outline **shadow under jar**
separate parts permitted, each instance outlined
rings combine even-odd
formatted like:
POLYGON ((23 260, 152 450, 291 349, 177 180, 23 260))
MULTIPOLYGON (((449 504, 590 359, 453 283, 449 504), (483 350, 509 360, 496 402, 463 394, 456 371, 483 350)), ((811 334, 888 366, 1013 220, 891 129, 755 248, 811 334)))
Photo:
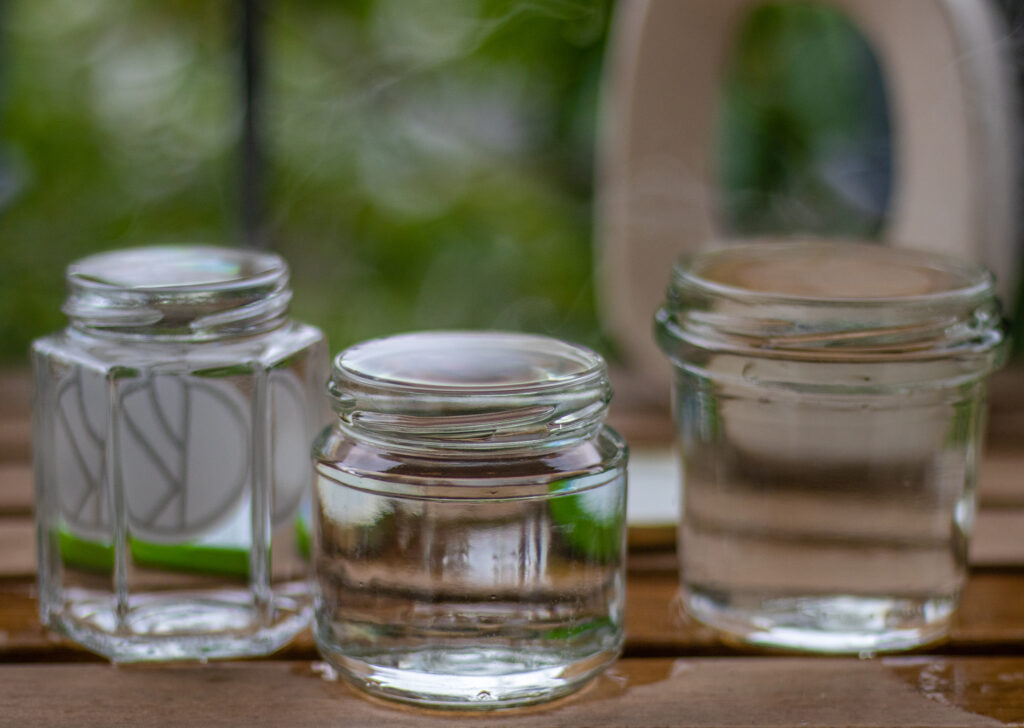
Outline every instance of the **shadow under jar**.
POLYGON ((626 449, 622 439, 602 423, 611 394, 603 359, 589 350, 543 337, 509 333, 433 332, 398 336, 357 345, 336 357, 329 386, 338 418, 315 444, 315 638, 322 653, 350 681, 373 694, 406 702, 447 708, 492 709, 549 700, 577 689, 618 657, 623 639, 626 449))
POLYGON ((312 610, 308 582, 310 443, 327 418, 321 385, 326 377, 327 353, 321 331, 288 319, 288 268, 277 255, 195 246, 128 249, 95 255, 72 264, 67 271, 69 328, 34 343, 34 441, 41 619, 45 624, 114 661, 220 658, 266 654, 282 646, 308 625, 312 610))
POLYGON ((968 540, 974 523, 976 474, 985 414, 987 378, 1004 353, 1002 323, 991 276, 979 267, 953 259, 879 246, 849 243, 758 242, 700 254, 676 265, 665 305, 656 315, 656 335, 674 365, 674 411, 683 471, 683 511, 679 537, 683 604, 688 614, 728 635, 758 645, 820 651, 861 653, 908 648, 941 638, 949 627, 966 576, 968 540))

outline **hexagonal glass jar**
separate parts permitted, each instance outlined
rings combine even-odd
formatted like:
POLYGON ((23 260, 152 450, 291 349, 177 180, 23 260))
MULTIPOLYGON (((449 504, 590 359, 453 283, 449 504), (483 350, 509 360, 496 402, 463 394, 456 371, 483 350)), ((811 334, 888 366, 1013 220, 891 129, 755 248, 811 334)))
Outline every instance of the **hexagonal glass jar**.
POLYGON ((41 619, 46 625, 114 661, 213 658, 265 654, 282 646, 308 623, 308 445, 326 417, 321 391, 326 375, 326 346, 320 330, 288 319, 289 269, 278 255, 196 246, 128 249, 95 255, 72 264, 67 270, 69 328, 34 342, 32 353, 35 380, 34 435, 41 619))

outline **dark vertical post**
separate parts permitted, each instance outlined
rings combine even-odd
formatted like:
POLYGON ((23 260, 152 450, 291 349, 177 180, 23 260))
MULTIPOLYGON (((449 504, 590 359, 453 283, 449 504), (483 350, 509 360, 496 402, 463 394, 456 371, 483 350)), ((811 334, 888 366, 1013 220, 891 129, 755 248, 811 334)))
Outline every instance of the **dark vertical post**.
MULTIPOLYGON (((1024 124, 1024 0, 996 0, 995 5, 1002 13, 1006 22, 1007 34, 1005 41, 1007 52, 1013 63, 1014 78, 1017 92, 1014 102, 1018 129, 1024 124)), ((1024 350, 1024 285, 1024 275, 1022 275, 1017 289, 1014 310, 1009 311, 1013 325, 1013 355, 1019 358, 1024 350)), ((1018 196, 1024 191, 1024 149, 1018 149, 1016 163, 1018 172, 1016 192, 1018 196)), ((1018 205, 1016 219, 1016 245, 1024 248, 1024 211, 1018 205)))
POLYGON ((239 0, 239 42, 241 53, 242 124, 240 143, 240 169, 239 202, 240 225, 242 242, 245 247, 256 249, 266 249, 269 245, 269 238, 265 224, 264 156, 262 128, 263 76, 263 29, 265 0, 239 0))

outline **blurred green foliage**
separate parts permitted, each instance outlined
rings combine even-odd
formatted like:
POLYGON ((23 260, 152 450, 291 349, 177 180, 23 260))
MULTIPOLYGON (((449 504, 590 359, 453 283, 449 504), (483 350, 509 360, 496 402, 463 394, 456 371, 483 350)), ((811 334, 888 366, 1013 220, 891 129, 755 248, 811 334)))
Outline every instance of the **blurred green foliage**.
MULTIPOLYGON (((488 327, 538 331, 609 349, 596 319, 592 275, 593 160, 597 98, 613 0, 270 0, 264 3, 266 225, 272 245, 293 267, 294 315, 326 329, 335 350, 361 339, 421 328, 488 327)), ((62 326, 63 268, 93 250, 172 242, 239 243, 238 186, 241 117, 237 17, 240 0, 6 0, 0 17, 0 364, 23 364, 30 339, 62 326)), ((887 198, 888 130, 880 80, 864 41, 837 12, 805 3, 772 3, 754 12, 744 26, 724 96, 719 151, 726 226, 741 234, 794 230, 869 233, 878 226, 887 198), (881 181, 850 173, 849 164, 865 157, 883 159, 881 181)))
POLYGON ((17 0, 3 4, 0 72, 0 187, 4 194, 0 211, 0 361, 11 364, 24 362, 30 339, 65 325, 59 308, 64 294, 63 270, 70 261, 92 251, 147 242, 187 240, 222 241, 227 237, 232 204, 231 160, 235 134, 234 53, 228 45, 230 19, 224 3, 148 2, 144 0, 17 0))
POLYGON ((405 329, 483 327, 533 330, 600 345, 593 304, 591 238, 592 162, 597 91, 610 8, 607 2, 512 2, 508 0, 366 0, 352 3, 278 3, 269 26, 269 138, 271 142, 273 221, 277 246, 293 264, 298 282, 318 296, 300 296, 297 313, 329 327, 334 346, 405 329))
POLYGON ((722 110, 717 149, 723 223, 733 235, 819 234, 870 239, 879 233, 887 213, 892 177, 890 118, 882 75, 875 56, 862 35, 843 14, 823 4, 808 2, 770 2, 756 7, 742 23, 722 93, 722 110))
MULTIPOLYGON (((596 98, 610 5, 599 0, 365 0, 345 2, 291 0, 265 3, 265 134, 269 169, 266 217, 272 244, 293 265, 296 316, 325 327, 335 349, 363 338, 414 328, 489 327, 541 331, 600 345, 590 278, 592 163, 596 98)), ((239 226, 236 217, 240 104, 235 2, 190 3, 183 0, 12 0, 3 7, 0 146, 0 361, 21 362, 31 338, 64 325, 60 310, 65 264, 91 251, 158 242, 237 243, 239 226)))

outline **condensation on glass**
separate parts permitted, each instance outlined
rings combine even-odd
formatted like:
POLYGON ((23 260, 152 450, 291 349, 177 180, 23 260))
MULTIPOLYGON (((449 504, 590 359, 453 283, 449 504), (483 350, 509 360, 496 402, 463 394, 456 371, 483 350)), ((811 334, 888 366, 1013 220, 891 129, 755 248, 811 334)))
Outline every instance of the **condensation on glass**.
POLYGON ((678 264, 655 324, 659 342, 674 364, 674 410, 683 470, 683 512, 679 534, 683 604, 690 616, 723 632, 756 644, 818 651, 863 653, 907 648, 941 638, 949 628, 966 575, 968 542, 974 521, 976 476, 985 412, 987 378, 1004 351, 1002 322, 991 276, 978 266, 943 257, 866 244, 760 242, 700 254, 678 264))
POLYGON ((35 342, 32 352, 36 387, 34 430, 41 618, 45 624, 114 661, 197 659, 264 654, 281 646, 308 624, 312 610, 308 584, 310 443, 327 418, 322 386, 327 374, 327 352, 321 331, 288 319, 288 268, 277 255, 198 246, 127 249, 88 257, 67 268, 69 328, 35 342))
POLYGON ((489 709, 542 701, 578 689, 617 657, 623 640, 626 447, 620 437, 602 423, 611 395, 604 361, 592 351, 544 337, 508 333, 438 332, 405 335, 363 343, 338 355, 329 386, 338 419, 315 444, 314 540, 316 595, 315 638, 322 653, 349 680, 374 694, 407 702, 452 708, 489 709))

